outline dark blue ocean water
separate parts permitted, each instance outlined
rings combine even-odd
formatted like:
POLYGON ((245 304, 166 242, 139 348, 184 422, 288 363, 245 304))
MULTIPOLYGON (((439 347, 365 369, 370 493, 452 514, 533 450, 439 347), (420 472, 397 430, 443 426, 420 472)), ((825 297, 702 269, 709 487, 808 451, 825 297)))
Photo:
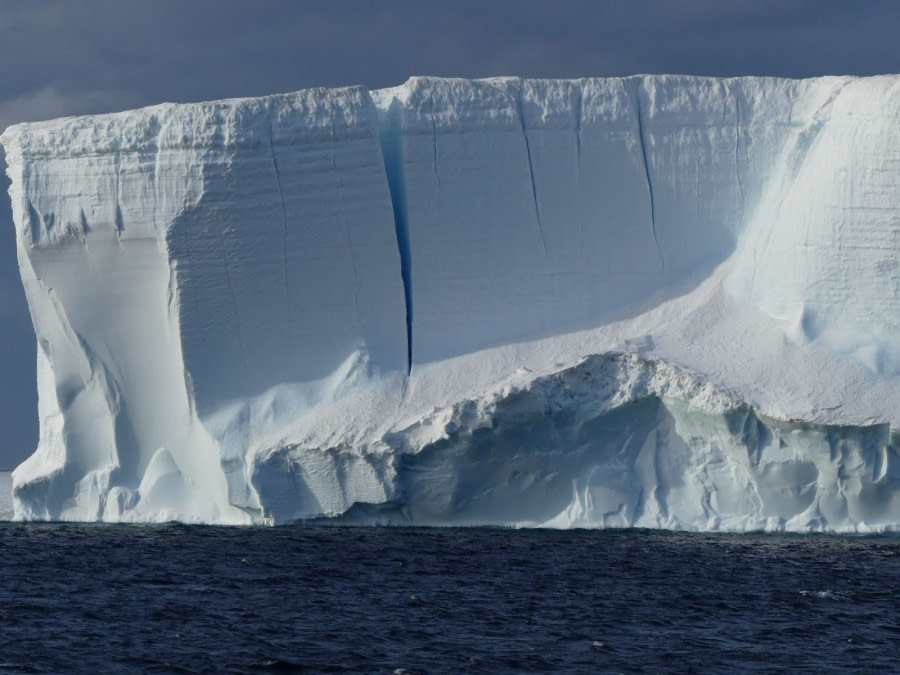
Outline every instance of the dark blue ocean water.
POLYGON ((814 536, 707 535, 628 531, 526 531, 479 529, 397 529, 309 527, 233 529, 177 526, 0 525, 0 671, 292 672, 296 671, 433 672, 555 671, 566 672, 845 670, 863 672, 900 670, 900 539, 814 536))

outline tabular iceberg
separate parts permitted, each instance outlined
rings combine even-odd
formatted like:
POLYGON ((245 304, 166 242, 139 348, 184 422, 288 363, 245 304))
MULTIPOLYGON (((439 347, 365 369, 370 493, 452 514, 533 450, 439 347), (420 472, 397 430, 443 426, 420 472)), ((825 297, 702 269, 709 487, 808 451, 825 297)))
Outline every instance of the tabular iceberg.
POLYGON ((154 107, 129 112, 12 126, 3 134, 22 276, 37 336, 41 435, 38 450, 13 473, 16 516, 23 519, 277 523, 320 518, 367 523, 880 531, 900 526, 900 78, 738 79, 644 76, 563 81, 504 78, 476 81, 419 77, 391 90, 317 89, 270 97, 154 107))

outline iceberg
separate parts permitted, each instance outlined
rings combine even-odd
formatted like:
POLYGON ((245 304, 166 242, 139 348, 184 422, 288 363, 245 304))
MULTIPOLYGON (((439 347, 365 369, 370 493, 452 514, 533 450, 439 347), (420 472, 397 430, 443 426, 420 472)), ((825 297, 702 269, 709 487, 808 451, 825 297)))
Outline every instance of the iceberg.
POLYGON ((19 264, 38 342, 40 445, 13 474, 14 517, 25 520, 263 524, 326 520, 337 523, 873 532, 900 528, 900 76, 785 79, 639 76, 572 80, 413 78, 397 88, 314 89, 268 97, 185 104, 11 126, 0 138, 6 154, 19 264))

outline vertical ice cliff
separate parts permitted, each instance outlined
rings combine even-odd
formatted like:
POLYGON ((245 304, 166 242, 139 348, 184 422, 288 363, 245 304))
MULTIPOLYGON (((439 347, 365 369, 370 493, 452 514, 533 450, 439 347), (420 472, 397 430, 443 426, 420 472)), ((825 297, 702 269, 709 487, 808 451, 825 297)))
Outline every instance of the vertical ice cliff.
POLYGON ((26 516, 116 519, 122 517, 242 520, 244 507, 243 456, 221 438, 213 439, 199 418, 237 399, 248 399, 284 384, 307 386, 291 398, 314 406, 323 382, 342 366, 395 370, 406 364, 404 309, 395 234, 374 109, 364 88, 185 106, 161 106, 132 113, 36 125, 28 135, 6 135, 21 267, 38 337, 42 432, 39 450, 16 474, 26 516), (229 504, 225 473, 234 473, 232 493, 229 504))
MULTIPOLYGON (((414 361, 424 363, 564 327, 571 321, 630 304, 674 283, 703 276, 734 252, 740 232, 770 200, 785 149, 808 141, 808 126, 818 127, 822 115, 847 82, 842 78, 796 81, 751 78, 726 80, 667 76, 567 81, 413 79, 401 87, 372 92, 381 112, 391 147, 401 146, 395 161, 402 162, 404 219, 409 222, 410 280, 415 309, 413 327, 414 361)), ((857 124, 854 133, 866 135, 874 146, 886 140, 857 124)), ((857 151, 852 139, 843 134, 838 142, 849 154, 857 151)), ((868 84, 890 100, 892 91, 876 81, 868 84)))
POLYGON ((6 150, 20 265, 39 344, 40 446, 15 475, 17 516, 37 519, 281 522, 324 515, 395 522, 626 525, 702 528, 883 529, 898 526, 896 433, 900 394, 900 137, 900 78, 801 80, 647 76, 563 81, 504 78, 480 81, 414 78, 399 87, 370 92, 360 87, 140 110, 10 127, 0 138, 6 150))

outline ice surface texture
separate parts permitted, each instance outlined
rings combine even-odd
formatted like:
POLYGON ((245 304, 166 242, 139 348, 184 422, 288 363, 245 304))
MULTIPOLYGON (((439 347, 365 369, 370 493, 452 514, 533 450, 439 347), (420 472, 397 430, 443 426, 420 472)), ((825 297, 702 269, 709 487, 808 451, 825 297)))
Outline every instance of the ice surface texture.
POLYGON ((360 87, 188 105, 163 105, 130 112, 13 126, 4 133, 20 265, 38 340, 41 439, 36 453, 14 472, 18 518, 246 523, 332 517, 355 522, 879 531, 900 526, 900 458, 896 455, 900 375, 900 78, 735 79, 647 76, 573 81, 412 79, 400 87, 372 92, 360 87))

